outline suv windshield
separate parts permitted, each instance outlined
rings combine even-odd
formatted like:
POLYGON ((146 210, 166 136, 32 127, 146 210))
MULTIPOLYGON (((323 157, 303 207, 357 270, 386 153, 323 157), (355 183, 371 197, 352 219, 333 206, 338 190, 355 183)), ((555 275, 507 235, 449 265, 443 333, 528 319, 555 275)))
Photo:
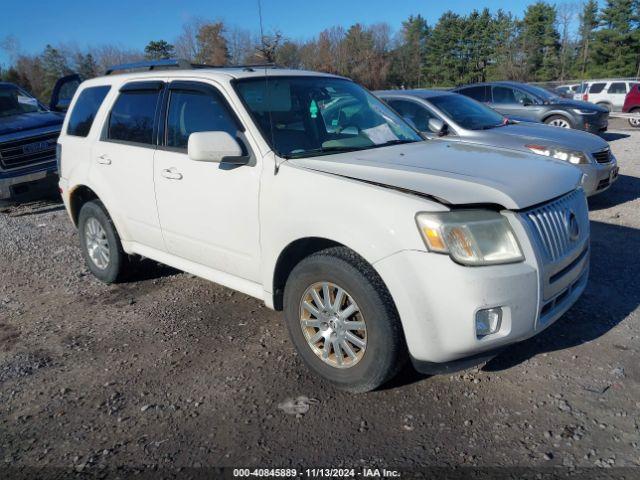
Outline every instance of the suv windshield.
POLYGON ((506 124, 506 119, 500 114, 488 107, 472 99, 463 95, 453 94, 446 94, 428 98, 428 101, 452 119, 456 123, 465 129, 474 130, 484 130, 499 127, 506 124))
POLYGON ((307 157, 374 148, 399 143, 417 142, 422 140, 418 133, 387 106, 360 86, 348 80, 328 77, 279 77, 240 80, 235 83, 237 91, 264 137, 276 153, 283 158, 307 157))
POLYGON ((14 85, 8 85, 0 85, 0 117, 10 116, 36 112, 45 111, 36 99, 21 89, 14 85))

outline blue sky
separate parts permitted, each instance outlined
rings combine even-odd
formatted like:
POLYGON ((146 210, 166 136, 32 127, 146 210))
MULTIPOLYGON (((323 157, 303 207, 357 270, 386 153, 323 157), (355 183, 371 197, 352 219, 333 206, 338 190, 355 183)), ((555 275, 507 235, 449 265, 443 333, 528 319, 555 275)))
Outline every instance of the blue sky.
MULTIPOLYGON (((187 0, 183 1, 161 0, 148 1, 136 0, 7 0, 0 13, 0 40, 10 35, 16 38, 25 53, 40 52, 46 44, 74 44, 81 48, 109 43, 142 50, 150 39, 164 39, 171 42, 178 36, 182 23, 193 17, 216 19, 251 30, 259 31, 257 0, 187 0)), ((396 31, 403 20, 411 14, 422 14, 432 25, 444 11, 451 9, 458 13, 467 13, 473 9, 487 7, 494 11, 502 7, 519 16, 532 0, 513 0, 509 2, 494 0, 479 2, 468 0, 450 0, 437 2, 425 0, 262 0, 264 30, 278 29, 291 38, 304 39, 311 37, 324 28, 334 25, 348 26, 356 22, 368 24, 385 21, 396 31)), ((8 58, 4 52, 0 52, 0 64, 7 64, 8 58)))

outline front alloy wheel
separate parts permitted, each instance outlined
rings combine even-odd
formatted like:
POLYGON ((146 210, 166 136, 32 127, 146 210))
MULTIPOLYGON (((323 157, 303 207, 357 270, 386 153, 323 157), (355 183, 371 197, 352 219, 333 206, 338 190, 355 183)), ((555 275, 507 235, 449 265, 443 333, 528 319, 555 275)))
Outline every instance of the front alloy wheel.
POLYGON ((562 128, 571 128, 571 126, 567 120, 563 118, 559 117, 555 117, 548 122, 548 126, 549 125, 562 128))
POLYGON ((393 301, 386 287, 373 267, 357 254, 345 247, 331 247, 312 254, 298 263, 291 272, 286 282, 283 301, 286 323, 293 343, 301 358, 313 372, 341 389, 353 392, 365 392, 377 388, 395 375, 407 358, 400 320, 393 301))
POLYGON ((311 285, 304 293, 300 302, 300 325, 308 345, 315 354, 319 358, 325 363, 336 368, 349 368, 354 366, 361 360, 365 353, 367 345, 367 334, 366 323, 362 313, 353 298, 345 289, 331 282, 322 282, 311 285))

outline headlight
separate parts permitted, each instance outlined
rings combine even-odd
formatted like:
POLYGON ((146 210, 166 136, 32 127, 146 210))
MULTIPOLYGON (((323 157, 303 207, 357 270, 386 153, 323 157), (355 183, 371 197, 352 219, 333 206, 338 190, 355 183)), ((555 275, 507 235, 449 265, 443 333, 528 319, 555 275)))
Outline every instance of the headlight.
POLYGON ((536 154, 542 155, 569 162, 573 164, 585 164, 590 162, 584 152, 568 150, 560 148, 529 144, 524 146, 536 154))
POLYGON ((592 110, 573 109, 572 110, 573 112, 577 114, 584 115, 592 115, 597 113, 599 113, 593 110, 592 110))
POLYGON ((416 216, 417 223, 427 247, 430 251, 449 254, 454 261, 466 265, 484 265, 510 263, 522 261, 524 258, 516 238, 506 218, 499 213, 487 210, 463 210, 439 213, 421 213, 416 216))

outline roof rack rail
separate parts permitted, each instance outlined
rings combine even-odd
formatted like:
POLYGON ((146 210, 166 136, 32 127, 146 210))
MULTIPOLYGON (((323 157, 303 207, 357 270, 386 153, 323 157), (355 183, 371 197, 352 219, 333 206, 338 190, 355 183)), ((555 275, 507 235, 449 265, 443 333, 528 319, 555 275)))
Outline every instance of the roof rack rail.
POLYGON ((142 61, 116 65, 110 67, 105 71, 105 75, 110 75, 116 71, 135 70, 148 70, 177 68, 178 69, 229 68, 241 68, 249 71, 258 68, 281 68, 276 64, 272 63, 262 64, 253 64, 233 65, 215 66, 193 63, 184 59, 163 59, 159 60, 142 61))

